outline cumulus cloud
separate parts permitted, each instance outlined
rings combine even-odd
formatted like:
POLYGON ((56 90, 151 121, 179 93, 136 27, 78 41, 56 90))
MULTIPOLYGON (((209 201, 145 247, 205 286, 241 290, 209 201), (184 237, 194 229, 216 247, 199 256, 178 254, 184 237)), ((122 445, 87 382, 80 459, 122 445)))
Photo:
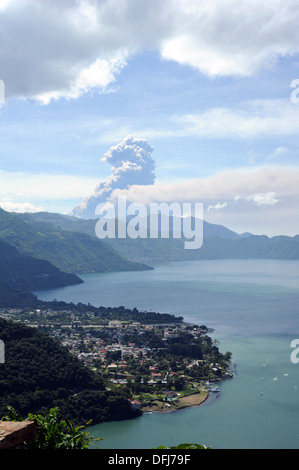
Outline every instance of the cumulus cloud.
POLYGON ((9 212, 23 213, 30 212, 28 213, 40 212, 46 210, 42 207, 37 207, 33 204, 29 202, 15 202, 8 200, 4 200, 6 201, 0 201, 0 207, 6 211, 9 212))
POLYGON ((100 90, 102 94, 112 91, 111 85, 116 81, 116 75, 121 71, 125 64, 124 59, 119 58, 108 60, 98 59, 88 67, 81 70, 78 74, 78 76, 73 78, 68 88, 63 88, 41 93, 35 96, 36 100, 46 105, 50 103, 51 100, 57 100, 61 98, 72 99, 76 99, 82 95, 95 90, 100 90))
POLYGON ((72 215, 84 218, 92 218, 96 217, 96 207, 101 203, 108 201, 114 190, 120 190, 127 189, 132 185, 140 185, 144 186, 154 184, 155 178, 154 168, 155 168, 154 160, 151 156, 153 149, 146 140, 135 138, 129 136, 122 142, 115 146, 111 147, 101 160, 112 164, 112 174, 107 180, 99 184, 92 195, 84 199, 83 202, 73 209, 72 215))
POLYGON ((296 25, 299 12, 298 4, 290 0, 284 2, 268 0, 261 2, 257 0, 216 0, 212 1, 206 0, 199 2, 195 0, 173 0, 171 4, 177 6, 173 22, 176 26, 162 44, 162 56, 168 59, 176 61, 182 64, 190 65, 210 76, 250 76, 261 68, 271 66, 278 58, 298 51, 298 29, 296 25))
POLYGON ((0 53, 0 67, 2 78, 6 82, 7 97, 28 98, 34 98, 45 104, 49 103, 52 99, 67 98, 76 98, 92 89, 105 93, 125 63, 126 57, 126 50, 120 45, 113 44, 113 38, 109 37, 109 26, 104 24, 107 12, 105 6, 106 2, 100 2, 64 0, 55 1, 45 0, 41 3, 37 0, 31 0, 27 2, 20 0, 12 0, 1 12, 1 24, 0 41, 3 46, 0 53))
POLYGON ((209 76, 249 76, 262 68, 271 66, 277 59, 299 52, 299 3, 292 0, 279 1, 265 0, 204 0, 200 2, 193 0, 129 0, 71 0, 0 0, 1 19, 0 38, 0 63, 1 77, 7 85, 7 97, 34 98, 46 104, 53 99, 78 97, 93 90, 107 92, 129 59, 137 53, 150 49, 158 51, 162 58, 190 66, 209 76))

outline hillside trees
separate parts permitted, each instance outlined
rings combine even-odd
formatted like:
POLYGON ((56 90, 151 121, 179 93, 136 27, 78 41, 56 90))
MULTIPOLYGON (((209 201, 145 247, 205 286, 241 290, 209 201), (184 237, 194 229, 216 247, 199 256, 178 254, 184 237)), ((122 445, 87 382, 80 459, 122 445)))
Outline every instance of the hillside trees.
POLYGON ((59 407, 62 418, 71 420, 76 424, 83 424, 92 419, 94 423, 117 419, 130 419, 137 415, 132 411, 127 396, 121 390, 117 391, 106 390, 102 376, 89 369, 66 349, 46 334, 32 328, 12 322, 7 321, 0 318, 0 338, 5 342, 5 363, 0 365, 0 418, 5 415, 8 406, 13 407, 23 418, 30 413, 36 413, 47 414, 52 407, 59 407))

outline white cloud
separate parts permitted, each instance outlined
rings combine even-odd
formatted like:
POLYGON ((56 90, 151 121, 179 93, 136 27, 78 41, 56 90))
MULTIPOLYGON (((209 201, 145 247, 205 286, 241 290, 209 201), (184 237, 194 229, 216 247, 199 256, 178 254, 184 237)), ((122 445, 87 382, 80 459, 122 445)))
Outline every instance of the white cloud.
POLYGON ((94 2, 86 0, 79 0, 75 2, 71 0, 45 0, 41 3, 37 0, 24 1, 20 0, 15 0, 6 6, 1 15, 0 44, 5 44, 0 53, 0 68, 2 77, 7 85, 7 97, 28 98, 35 98, 46 104, 53 99, 66 98, 75 98, 93 89, 105 92, 125 64, 126 50, 122 43, 116 44, 113 36, 116 32, 114 24, 105 24, 107 12, 106 2, 94 2))
POLYGON ((0 10, 4 10, 6 8, 16 0, 0 0, 0 10))
POLYGON ((200 2, 192 0, 173 0, 172 4, 177 6, 175 18, 175 27, 163 43, 162 52, 163 57, 177 61, 182 64, 190 65, 210 76, 225 76, 229 75, 250 76, 259 69, 272 65, 277 58, 297 52, 299 32, 297 27, 299 10, 298 3, 291 0, 287 0, 283 2, 268 0, 261 2, 257 0, 204 0, 200 2))
POLYGON ((248 196, 246 200, 251 201, 258 206, 263 206, 276 205, 279 201, 279 199, 277 199, 277 194, 274 192, 270 192, 266 193, 261 193, 248 196))
MULTIPOLYGON (((176 132, 180 135, 189 136, 197 136, 211 138, 257 138, 261 137, 282 135, 287 136, 294 135, 298 136, 299 122, 299 115, 298 108, 292 104, 288 98, 287 99, 257 100, 247 101, 234 108, 213 108, 203 113, 178 116, 173 119, 181 128, 176 132)), ((284 151, 283 147, 279 147, 274 155, 276 156, 284 151)))
POLYGON ((125 64, 124 60, 117 58, 109 61, 98 59, 88 67, 81 70, 77 78, 72 81, 68 89, 60 89, 35 95, 35 99, 46 105, 50 103, 51 100, 57 100, 62 98, 71 99, 75 99, 91 91, 97 90, 102 93, 106 93, 112 90, 111 86, 116 80, 116 76, 121 70, 125 64))
MULTIPOLYGON (((200 202, 204 204, 204 219, 214 223, 219 223, 239 232, 250 231, 254 233, 273 235, 282 233, 292 235, 299 233, 298 214, 299 186, 299 167, 278 167, 254 167, 221 172, 205 178, 197 178, 180 182, 166 184, 136 185, 124 190, 116 190, 111 194, 112 200, 121 194, 127 197, 128 202, 141 202, 145 204, 152 202, 200 202)), ((0 206, 6 210, 31 212, 45 208, 55 212, 54 208, 61 204, 64 212, 69 212, 74 206, 76 202, 82 200, 98 183, 98 178, 87 178, 68 175, 52 175, 6 172, 0 171, 0 206)))
POLYGON ((128 202, 141 202, 147 205, 153 202, 199 202, 204 204, 204 216, 209 222, 223 224, 234 230, 241 232, 250 231, 254 233, 273 235, 282 233, 293 235, 299 233, 298 214, 299 186, 299 167, 278 167, 253 167, 220 172, 205 178, 195 178, 190 180, 162 185, 138 186, 132 186, 127 190, 117 190, 112 193, 111 199, 115 200, 120 194, 126 196, 128 202))
POLYGON ((218 203, 214 205, 209 205, 207 209, 208 212, 215 210, 220 210, 226 207, 227 207, 228 203, 226 202, 222 203, 218 203))
POLYGON ((113 83, 127 61, 138 52, 150 49, 158 51, 164 59, 195 67, 199 72, 212 76, 250 76, 260 69, 272 66, 277 59, 297 53, 299 49, 299 3, 292 0, 279 1, 267 0, 204 0, 200 2, 193 0, 129 0, 47 0, 10 0, 0 0, 1 15, 0 42, 3 46, 0 51, 0 67, 2 78, 7 85, 7 97, 40 98, 47 104, 52 99, 76 97, 94 88, 100 91, 106 91, 109 84, 113 83))
POLYGON ((4 201, 0 201, 0 207, 6 211, 8 212, 12 212, 21 213, 29 212, 31 213, 44 211, 44 207, 37 207, 31 203, 29 202, 14 202, 10 200, 6 200, 4 201))
POLYGON ((277 146, 272 153, 268 156, 267 160, 272 161, 272 160, 274 161, 283 157, 287 155, 289 151, 289 150, 287 147, 283 146, 277 146))
MULTIPOLYGON (((270 138, 280 136, 298 136, 299 122, 299 105, 292 104, 288 96, 284 99, 254 100, 248 100, 231 107, 213 107, 202 112, 190 114, 175 114, 167 118, 163 117, 163 123, 158 122, 156 127, 141 127, 138 121, 132 116, 128 117, 125 125, 117 119, 101 123, 101 133, 98 137, 97 122, 95 126, 92 122, 86 123, 86 129, 90 128, 96 136, 94 140, 101 144, 122 139, 124 135, 135 134, 141 135, 147 139, 163 139, 167 138, 178 139, 188 137, 195 137, 211 139, 251 139, 270 138)), ((289 149, 282 145, 275 148, 272 154, 267 157, 268 162, 274 161, 288 154, 289 149)), ((248 156, 251 164, 256 163, 258 155, 250 152, 248 156)))
POLYGON ((229 170, 217 173, 205 178, 194 178, 186 181, 166 184, 164 185, 132 186, 127 190, 123 191, 129 201, 135 202, 139 201, 148 204, 151 202, 174 201, 181 200, 179 201, 209 202, 214 205, 223 201, 229 202, 232 201, 245 200, 253 195, 266 194, 281 198, 286 197, 299 197, 299 167, 286 167, 278 166, 276 167, 257 167, 229 170))

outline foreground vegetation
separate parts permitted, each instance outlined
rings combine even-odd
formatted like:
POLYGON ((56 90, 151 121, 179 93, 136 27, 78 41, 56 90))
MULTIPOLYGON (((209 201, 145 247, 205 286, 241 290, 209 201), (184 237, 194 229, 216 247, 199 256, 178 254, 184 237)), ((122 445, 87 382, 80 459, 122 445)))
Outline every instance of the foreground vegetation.
MULTIPOLYGON (((60 418, 60 413, 58 407, 50 409, 48 414, 44 415, 40 415, 29 413, 26 420, 35 422, 36 428, 36 435, 34 440, 29 442, 24 442, 24 447, 28 449, 41 449, 52 450, 57 449, 61 450, 74 449, 88 449, 92 438, 85 430, 85 426, 75 426, 72 422, 68 422, 60 418)), ((2 421, 24 421, 20 414, 16 412, 10 405, 7 409, 7 414, 2 419, 2 421)))

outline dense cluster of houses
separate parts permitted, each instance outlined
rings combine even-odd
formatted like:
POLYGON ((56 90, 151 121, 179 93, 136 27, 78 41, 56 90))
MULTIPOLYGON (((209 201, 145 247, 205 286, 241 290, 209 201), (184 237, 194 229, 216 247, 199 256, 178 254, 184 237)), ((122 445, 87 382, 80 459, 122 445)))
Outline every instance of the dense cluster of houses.
MULTIPOLYGON (((196 336, 206 333, 206 329, 188 325, 181 322, 177 324, 143 324, 125 321, 112 320, 103 325, 93 322, 82 322, 78 316, 69 312, 63 317, 60 312, 51 311, 43 312, 39 310, 31 311, 24 315, 24 311, 13 309, 0 311, 0 316, 40 328, 45 329, 51 336, 55 338, 88 366, 100 370, 105 373, 106 378, 115 384, 124 385, 135 378, 136 372, 132 366, 132 359, 136 370, 141 365, 146 372, 146 385, 154 385, 158 383, 167 386, 170 376, 175 379, 177 374, 175 371, 171 371, 157 367, 157 363, 153 359, 153 352, 146 341, 139 341, 149 331, 163 341, 175 338, 188 328, 188 332, 196 336), (125 335, 134 339, 130 342, 122 341, 125 335), (130 367, 127 366, 130 361, 130 367)), ((193 366, 196 361, 179 364, 186 369, 193 366)), ((217 365, 212 364, 215 370, 217 365)), ((180 376, 184 377, 180 371, 180 376)))

